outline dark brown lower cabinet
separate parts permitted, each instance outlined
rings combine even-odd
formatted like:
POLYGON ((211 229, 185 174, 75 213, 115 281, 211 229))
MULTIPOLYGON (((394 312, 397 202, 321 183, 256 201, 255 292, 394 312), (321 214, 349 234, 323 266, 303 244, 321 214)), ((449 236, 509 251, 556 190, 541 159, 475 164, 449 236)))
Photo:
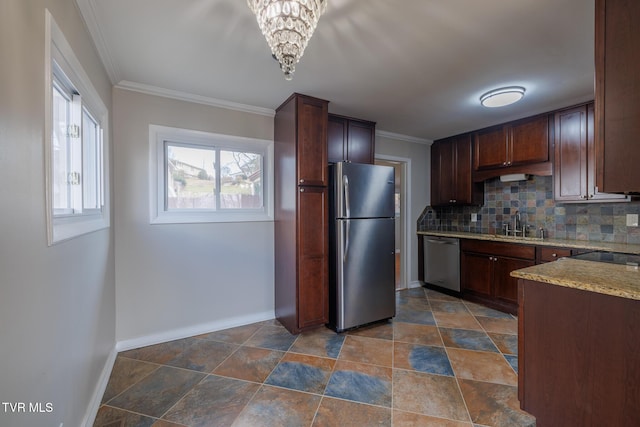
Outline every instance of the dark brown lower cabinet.
POLYGON ((496 309, 516 314, 518 305, 517 292, 517 279, 510 276, 511 271, 535 265, 535 246, 510 243, 495 242, 478 240, 463 240, 461 244, 461 290, 463 298, 481 303, 496 309))
POLYGON ((295 212, 288 219, 282 218, 276 222, 275 230, 277 251, 275 268, 276 278, 276 317, 290 332, 295 334, 310 328, 324 325, 328 320, 328 206, 327 187, 308 187, 297 188, 298 195, 295 212))
POLYGON ((298 247, 298 278, 297 327, 291 327, 292 330, 303 330, 309 327, 325 324, 328 320, 328 218, 328 196, 326 187, 305 187, 299 189, 298 198, 298 234, 299 238, 298 247))
POLYGON ((517 303, 518 299, 517 288, 517 279, 510 276, 510 272, 520 269, 535 265, 534 261, 530 259, 522 259, 505 256, 494 256, 494 280, 493 284, 494 296, 499 304, 515 306, 514 313, 517 309, 517 303))
POLYGON ((540 264, 548 262, 553 262, 563 257, 568 257, 584 251, 579 249, 574 249, 559 247, 550 247, 538 246, 536 249, 536 264, 540 264))
POLYGON ((605 295, 593 292, 526 280, 519 280, 519 306, 518 391, 521 408, 535 416, 537 427, 594 426, 620 427, 640 426, 640 301, 605 295))
POLYGON ((490 298, 492 293, 493 267, 493 257, 482 253, 478 253, 463 251, 461 254, 461 268, 462 272, 461 279, 461 289, 464 294, 476 294, 477 296, 490 298))

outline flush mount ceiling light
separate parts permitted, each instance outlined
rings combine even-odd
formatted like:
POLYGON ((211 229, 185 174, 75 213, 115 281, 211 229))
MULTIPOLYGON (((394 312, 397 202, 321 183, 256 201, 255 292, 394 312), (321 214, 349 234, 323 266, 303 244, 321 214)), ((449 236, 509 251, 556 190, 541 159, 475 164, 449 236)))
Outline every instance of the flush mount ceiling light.
POLYGON ((315 29, 320 16, 324 13, 328 0, 247 0, 249 7, 256 16, 258 24, 270 47, 274 58, 279 62, 286 79, 290 81, 295 70, 295 64, 298 63, 315 29))
POLYGON ((493 90, 487 92, 480 97, 480 101, 483 106, 491 108, 504 106, 512 104, 520 100, 525 95, 525 87, 513 86, 511 87, 506 87, 493 90))

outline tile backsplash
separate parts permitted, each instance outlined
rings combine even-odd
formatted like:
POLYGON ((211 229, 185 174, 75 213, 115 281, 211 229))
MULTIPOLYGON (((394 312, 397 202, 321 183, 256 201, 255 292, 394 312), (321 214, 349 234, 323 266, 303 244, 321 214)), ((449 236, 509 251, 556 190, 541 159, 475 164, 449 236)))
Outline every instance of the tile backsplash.
POLYGON ((528 236, 540 237, 540 228, 544 229, 546 237, 576 240, 599 241, 640 244, 640 228, 626 226, 626 214, 640 214, 640 202, 636 201, 621 203, 562 203, 553 201, 553 177, 544 177, 532 176, 528 180, 508 183, 503 183, 497 178, 485 182, 485 197, 483 206, 426 207, 418 220, 418 230, 458 231, 493 234, 502 232, 503 223, 512 221, 512 216, 518 211, 524 224, 528 226, 528 236), (477 222, 471 222, 471 214, 477 214, 477 222))

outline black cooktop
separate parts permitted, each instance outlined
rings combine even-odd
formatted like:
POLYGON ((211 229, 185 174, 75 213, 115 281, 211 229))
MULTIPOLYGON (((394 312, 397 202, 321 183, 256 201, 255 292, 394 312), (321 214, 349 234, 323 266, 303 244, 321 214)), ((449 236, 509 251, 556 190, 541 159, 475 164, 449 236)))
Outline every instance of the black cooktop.
POLYGON ((600 262, 611 263, 616 264, 637 266, 640 265, 640 255, 626 254, 625 253, 609 252, 596 251, 578 255, 573 256, 570 258, 576 259, 600 262))

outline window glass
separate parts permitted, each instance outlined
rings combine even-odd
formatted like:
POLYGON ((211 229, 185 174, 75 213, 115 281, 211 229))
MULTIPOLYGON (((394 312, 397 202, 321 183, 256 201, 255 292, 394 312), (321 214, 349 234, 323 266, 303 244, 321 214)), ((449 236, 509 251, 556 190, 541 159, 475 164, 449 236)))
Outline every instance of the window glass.
POLYGON ((53 101, 52 105, 53 121, 52 137, 53 189, 53 207, 56 213, 71 213, 71 202, 70 187, 67 182, 70 175, 70 143, 67 131, 71 123, 70 114, 70 98, 64 93, 57 83, 53 88, 53 101))
POLYGON ((166 210, 183 209, 216 209, 215 180, 215 151, 209 148, 184 146, 166 143, 166 210))
POLYGON ((82 186, 83 192, 83 208, 86 210, 93 210, 100 209, 101 205, 101 143, 101 131, 99 126, 95 119, 86 111, 83 111, 82 130, 82 156, 83 160, 82 164, 83 174, 82 186))
POLYGON ((222 209, 258 209, 262 207, 262 158, 259 154, 246 152, 220 150, 220 180, 221 184, 220 193, 220 204, 222 209))

